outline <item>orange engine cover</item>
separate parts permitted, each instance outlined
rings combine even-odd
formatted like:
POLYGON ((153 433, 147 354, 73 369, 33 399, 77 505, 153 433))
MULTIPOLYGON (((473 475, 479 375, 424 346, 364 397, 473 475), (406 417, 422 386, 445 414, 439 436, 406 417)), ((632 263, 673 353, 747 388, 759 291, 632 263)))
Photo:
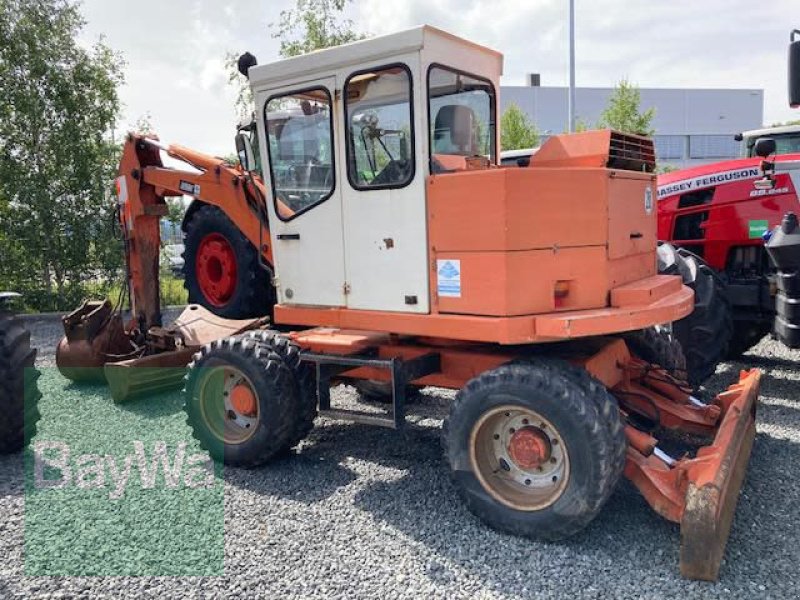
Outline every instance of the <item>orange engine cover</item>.
POLYGON ((430 176, 428 183, 428 207, 433 309, 441 313, 499 316, 538 314, 562 310, 582 310, 609 306, 611 289, 655 275, 656 267, 655 177, 651 174, 597 167, 554 168, 533 166, 529 168, 505 168, 430 176), (457 286, 441 269, 457 272, 457 286))

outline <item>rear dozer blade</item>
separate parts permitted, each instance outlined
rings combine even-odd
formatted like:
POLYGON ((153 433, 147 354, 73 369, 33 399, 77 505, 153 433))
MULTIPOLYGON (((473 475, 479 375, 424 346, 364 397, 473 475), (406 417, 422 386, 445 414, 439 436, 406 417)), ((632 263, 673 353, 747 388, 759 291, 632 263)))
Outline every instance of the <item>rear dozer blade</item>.
MULTIPOLYGON (((706 433, 712 439, 709 444, 700 446, 695 455, 674 459, 659 449, 657 440, 646 433, 627 426, 628 447, 625 474, 639 489, 653 509, 667 519, 681 525, 680 572, 686 578, 713 581, 717 580, 739 495, 743 482, 755 436, 755 415, 761 375, 758 370, 741 371, 739 381, 706 405, 675 387, 669 402, 674 404, 671 415, 660 414, 661 425, 676 430, 697 433, 701 423, 713 416, 715 421, 706 433), (678 417, 685 419, 686 427, 675 422, 678 417), (686 397, 687 403, 681 403, 680 396, 686 397)), ((620 404, 627 410, 633 406, 625 401, 627 390, 634 386, 638 394, 647 394, 660 401, 654 393, 655 386, 664 389, 665 371, 647 374, 636 382, 628 381, 619 389, 620 404)), ((664 412, 670 408, 666 401, 658 407, 664 412)))
POLYGON ((701 461, 690 472, 684 512, 681 524, 680 570, 684 577, 710 581, 717 579, 739 495, 748 465, 756 431, 755 417, 760 378, 759 370, 741 374, 740 381, 717 398, 726 409, 713 444, 700 450, 695 461, 701 461))

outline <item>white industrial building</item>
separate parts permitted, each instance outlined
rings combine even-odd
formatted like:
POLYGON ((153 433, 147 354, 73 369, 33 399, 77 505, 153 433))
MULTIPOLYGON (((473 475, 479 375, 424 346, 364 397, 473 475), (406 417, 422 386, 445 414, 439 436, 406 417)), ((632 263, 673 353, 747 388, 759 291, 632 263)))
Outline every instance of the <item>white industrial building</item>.
MULTIPOLYGON (((641 88, 641 110, 652 107, 656 109, 653 125, 655 132, 654 138, 659 164, 683 167, 733 158, 739 156, 739 143, 734 140, 734 134, 747 130, 760 128, 763 124, 763 89, 693 89, 641 88)), ((543 138, 551 134, 562 133, 568 126, 568 87, 540 87, 537 75, 529 75, 530 86, 502 86, 500 96, 502 111, 511 103, 517 104, 534 122, 543 138)), ((612 88, 576 88, 576 115, 591 127, 595 125, 613 92, 612 88)))

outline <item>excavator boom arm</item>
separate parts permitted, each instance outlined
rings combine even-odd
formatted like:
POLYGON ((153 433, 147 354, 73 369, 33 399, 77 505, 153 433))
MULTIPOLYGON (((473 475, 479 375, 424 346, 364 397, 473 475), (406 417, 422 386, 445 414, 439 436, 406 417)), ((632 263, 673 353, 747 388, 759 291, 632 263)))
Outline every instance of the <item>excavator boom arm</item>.
POLYGON ((191 196, 197 201, 219 207, 254 246, 260 248, 264 260, 271 265, 272 259, 265 206, 262 199, 265 192, 263 183, 255 177, 250 177, 221 159, 178 145, 166 145, 153 138, 130 133, 125 143, 120 163, 117 190, 121 225, 125 242, 126 260, 133 315, 144 331, 160 324, 159 271, 159 256, 161 243, 160 218, 169 214, 165 197, 191 196), (199 172, 164 167, 160 151, 199 170, 199 172))

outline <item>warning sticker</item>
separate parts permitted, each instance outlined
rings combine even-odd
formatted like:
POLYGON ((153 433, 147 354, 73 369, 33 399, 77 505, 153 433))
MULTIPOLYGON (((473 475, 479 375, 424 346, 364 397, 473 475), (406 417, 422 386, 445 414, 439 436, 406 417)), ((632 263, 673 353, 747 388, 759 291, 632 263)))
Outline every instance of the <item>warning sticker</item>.
POLYGON ((767 220, 750 220, 748 224, 749 224, 749 238, 754 239, 761 238, 768 229, 769 225, 767 220))
POLYGON ((437 260, 437 289, 439 297, 450 297, 461 298, 461 273, 460 260, 455 260, 449 259, 447 260, 437 260))

